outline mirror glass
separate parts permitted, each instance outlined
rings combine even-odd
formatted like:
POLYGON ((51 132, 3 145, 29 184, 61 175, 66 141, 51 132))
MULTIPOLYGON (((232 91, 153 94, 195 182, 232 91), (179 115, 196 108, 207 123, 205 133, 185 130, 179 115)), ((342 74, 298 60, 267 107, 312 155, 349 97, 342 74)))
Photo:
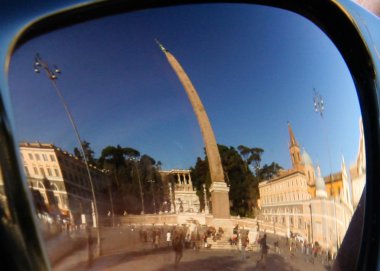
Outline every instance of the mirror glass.
POLYGON ((34 196, 36 215, 53 270, 80 270, 90 266, 95 270, 175 270, 255 270, 264 267, 270 270, 322 270, 333 263, 357 205, 365 183, 365 151, 360 108, 351 75, 340 53, 324 33, 312 23, 299 15, 279 9, 253 5, 205 4, 152 9, 111 16, 61 29, 33 39, 16 50, 11 61, 9 79, 16 129, 25 178, 34 196))

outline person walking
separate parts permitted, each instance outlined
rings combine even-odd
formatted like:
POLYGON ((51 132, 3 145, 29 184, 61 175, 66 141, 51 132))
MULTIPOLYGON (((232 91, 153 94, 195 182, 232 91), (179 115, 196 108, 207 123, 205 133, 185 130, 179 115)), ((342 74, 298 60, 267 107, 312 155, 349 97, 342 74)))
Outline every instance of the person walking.
POLYGON ((159 231, 156 231, 154 237, 154 248, 158 248, 159 246, 160 240, 160 236, 159 231))
POLYGON ((178 265, 183 255, 184 239, 182 229, 179 229, 174 232, 173 240, 172 243, 173 249, 175 253, 175 269, 179 268, 178 267, 178 265))
POLYGON ((242 234, 241 237, 241 257, 243 261, 246 259, 246 250, 248 243, 248 239, 247 234, 242 234))
POLYGON ((261 249, 261 257, 258 261, 257 259, 257 265, 262 262, 264 270, 266 267, 266 259, 268 251, 268 247, 269 248, 267 244, 267 237, 265 233, 264 235, 259 241, 259 242, 261 249))
POLYGON ((274 243, 274 245, 275 253, 280 254, 279 241, 279 239, 277 239, 274 243))
POLYGON ((167 247, 169 247, 171 243, 171 232, 168 230, 166 234, 166 237, 167 247))

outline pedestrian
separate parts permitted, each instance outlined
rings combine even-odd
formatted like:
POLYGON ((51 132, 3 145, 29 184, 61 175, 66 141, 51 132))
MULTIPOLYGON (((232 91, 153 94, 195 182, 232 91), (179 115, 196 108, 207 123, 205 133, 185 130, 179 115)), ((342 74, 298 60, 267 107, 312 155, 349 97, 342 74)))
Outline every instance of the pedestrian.
POLYGON ((178 267, 178 265, 183 255, 183 251, 184 243, 183 245, 184 240, 183 233, 181 229, 180 230, 176 230, 174 233, 172 244, 175 254, 175 269, 179 268, 178 267))
POLYGON ((199 251, 201 246, 201 236, 199 232, 197 232, 196 237, 196 250, 199 251))
POLYGON ((169 247, 171 243, 171 232, 168 230, 166 234, 166 238, 167 246, 169 247))
POLYGON ((268 247, 266 238, 267 238, 266 234, 264 234, 264 235, 259 241, 259 242, 261 249, 261 257, 258 261, 257 259, 257 265, 262 262, 264 270, 266 267, 266 259, 269 247, 268 247))
POLYGON ((90 226, 87 225, 86 227, 87 237, 88 255, 88 263, 87 261, 88 267, 91 267, 93 263, 93 241, 92 237, 91 230, 90 226))
POLYGON ((203 240, 204 244, 204 248, 208 248, 208 244, 207 240, 208 238, 207 233, 204 233, 203 240))
POLYGON ((313 253, 313 264, 314 262, 317 258, 319 253, 320 253, 319 248, 319 244, 320 243, 316 242, 314 244, 312 255, 313 253))
POLYGON ((274 243, 274 245, 275 253, 280 254, 279 242, 278 238, 274 243))
POLYGON ((244 261, 246 258, 246 248, 248 244, 248 240, 246 239, 248 239, 246 234, 242 234, 241 237, 241 259, 244 261))
POLYGON ((159 244, 159 242, 160 236, 158 231, 156 231, 156 233, 154 237, 154 248, 158 248, 159 244))

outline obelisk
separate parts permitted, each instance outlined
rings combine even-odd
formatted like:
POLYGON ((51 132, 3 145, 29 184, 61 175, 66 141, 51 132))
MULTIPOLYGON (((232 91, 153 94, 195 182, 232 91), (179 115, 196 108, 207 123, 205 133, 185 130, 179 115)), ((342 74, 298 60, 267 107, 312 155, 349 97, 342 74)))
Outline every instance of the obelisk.
POLYGON ((173 69, 184 88, 188 96, 198 121, 204 142, 209 165, 211 179, 212 183, 210 188, 212 207, 212 213, 215 218, 230 218, 229 197, 228 195, 229 189, 226 184, 224 178, 224 174, 216 141, 209 119, 197 92, 194 87, 191 81, 182 67, 173 55, 157 40, 156 41, 162 51, 165 55, 169 63, 173 69))

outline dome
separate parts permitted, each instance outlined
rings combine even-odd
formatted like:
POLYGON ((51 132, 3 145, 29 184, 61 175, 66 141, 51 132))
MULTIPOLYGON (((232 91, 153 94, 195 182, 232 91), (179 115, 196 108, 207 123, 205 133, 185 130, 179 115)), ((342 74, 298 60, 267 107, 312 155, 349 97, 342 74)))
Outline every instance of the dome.
POLYGON ((316 181, 316 196, 318 197, 322 197, 326 198, 327 196, 326 188, 325 186, 325 182, 322 176, 321 175, 321 171, 319 165, 317 167, 318 176, 317 174, 316 181))
POLYGON ((313 166, 313 163, 309 155, 305 150, 304 148, 301 155, 302 159, 302 161, 305 166, 310 165, 308 166, 313 166))

